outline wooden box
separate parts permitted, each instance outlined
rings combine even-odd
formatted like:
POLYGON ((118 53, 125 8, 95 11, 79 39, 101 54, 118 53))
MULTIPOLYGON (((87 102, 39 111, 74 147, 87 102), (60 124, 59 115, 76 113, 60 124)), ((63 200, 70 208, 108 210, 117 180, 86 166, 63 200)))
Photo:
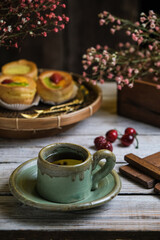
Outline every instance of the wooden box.
POLYGON ((117 110, 118 114, 135 120, 141 121, 145 123, 160 127, 160 89, 157 88, 157 83, 149 81, 137 80, 136 80, 133 88, 128 88, 130 87, 126 86, 120 91, 119 89, 118 91, 117 106, 117 110))

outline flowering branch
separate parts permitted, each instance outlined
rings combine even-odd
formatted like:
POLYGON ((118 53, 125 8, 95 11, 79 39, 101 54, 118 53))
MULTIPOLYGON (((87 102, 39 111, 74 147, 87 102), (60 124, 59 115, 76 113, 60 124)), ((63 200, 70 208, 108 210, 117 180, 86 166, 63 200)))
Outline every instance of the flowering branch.
POLYGON ((0 2, 0 46, 4 46, 8 48, 13 47, 19 48, 19 42, 23 40, 28 35, 32 37, 41 36, 46 37, 48 32, 58 32, 65 28, 65 24, 69 21, 69 18, 61 12, 66 8, 66 4, 63 3, 62 0, 8 0, 4 0, 0 2))
POLYGON ((144 76, 150 74, 154 81, 158 81, 160 74, 160 17, 150 10, 148 17, 145 13, 141 13, 140 22, 133 23, 125 19, 121 19, 116 17, 105 11, 99 14, 99 23, 101 26, 111 24, 110 32, 114 35, 116 31, 125 30, 126 35, 131 37, 133 42, 132 44, 128 42, 118 44, 118 50, 116 51, 106 46, 103 47, 99 45, 89 48, 83 56, 83 60, 82 62, 84 70, 83 75, 87 81, 92 81, 95 85, 97 82, 104 83, 107 79, 112 79, 116 81, 118 86, 119 91, 124 85, 128 85, 129 87, 133 87, 134 81, 136 79, 142 78, 144 76))

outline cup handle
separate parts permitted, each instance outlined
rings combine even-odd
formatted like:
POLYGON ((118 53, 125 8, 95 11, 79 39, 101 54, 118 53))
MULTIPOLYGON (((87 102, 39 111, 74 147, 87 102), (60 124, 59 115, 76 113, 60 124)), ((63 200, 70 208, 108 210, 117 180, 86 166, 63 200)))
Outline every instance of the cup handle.
POLYGON ((101 169, 97 171, 97 172, 92 175, 92 186, 91 190, 93 191, 98 188, 98 185, 99 181, 108 175, 114 167, 116 162, 116 158, 114 154, 111 151, 102 149, 102 150, 97 151, 93 156, 92 171, 96 168, 98 164, 101 159, 106 159, 106 160, 105 164, 101 167, 101 169))

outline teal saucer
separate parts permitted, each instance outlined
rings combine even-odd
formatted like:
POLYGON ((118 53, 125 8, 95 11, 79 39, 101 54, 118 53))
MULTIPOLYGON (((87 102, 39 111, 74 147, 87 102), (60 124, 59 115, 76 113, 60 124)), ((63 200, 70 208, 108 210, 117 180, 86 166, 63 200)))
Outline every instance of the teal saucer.
MULTIPOLYGON (((36 190, 37 168, 37 158, 26 161, 14 170, 10 177, 9 182, 10 189, 12 193, 18 200, 27 205, 38 208, 45 209, 53 211, 67 211, 80 210, 92 208, 103 204, 113 199, 119 192, 121 188, 121 182, 118 174, 114 170, 100 182, 98 187, 95 191, 91 191, 86 199, 79 201, 75 203, 65 204, 57 203, 48 201, 44 199, 38 194, 36 190)), ((94 171, 98 171, 99 166, 98 166, 96 170, 94 171)))

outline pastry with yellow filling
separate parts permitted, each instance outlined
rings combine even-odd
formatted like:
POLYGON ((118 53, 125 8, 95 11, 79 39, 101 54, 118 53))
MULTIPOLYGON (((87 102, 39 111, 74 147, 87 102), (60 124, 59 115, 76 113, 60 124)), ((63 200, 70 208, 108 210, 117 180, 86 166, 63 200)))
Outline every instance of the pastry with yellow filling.
POLYGON ((38 71, 36 64, 33 62, 25 60, 17 60, 19 61, 14 61, 6 64, 2 66, 2 74, 5 75, 21 75, 30 77, 35 79, 36 81, 37 77, 38 71))
POLYGON ((37 91, 40 96, 44 102, 52 102, 56 104, 57 104, 68 101, 69 100, 75 96, 77 92, 77 87, 74 81, 73 80, 72 75, 66 72, 60 71, 56 71, 52 70, 50 71, 46 71, 40 74, 38 79, 37 82, 37 91))
POLYGON ((31 104, 34 98, 36 91, 36 85, 35 81, 31 78, 26 76, 22 76, 6 75, 1 75, 0 78, 0 99, 6 103, 11 104, 31 104))

